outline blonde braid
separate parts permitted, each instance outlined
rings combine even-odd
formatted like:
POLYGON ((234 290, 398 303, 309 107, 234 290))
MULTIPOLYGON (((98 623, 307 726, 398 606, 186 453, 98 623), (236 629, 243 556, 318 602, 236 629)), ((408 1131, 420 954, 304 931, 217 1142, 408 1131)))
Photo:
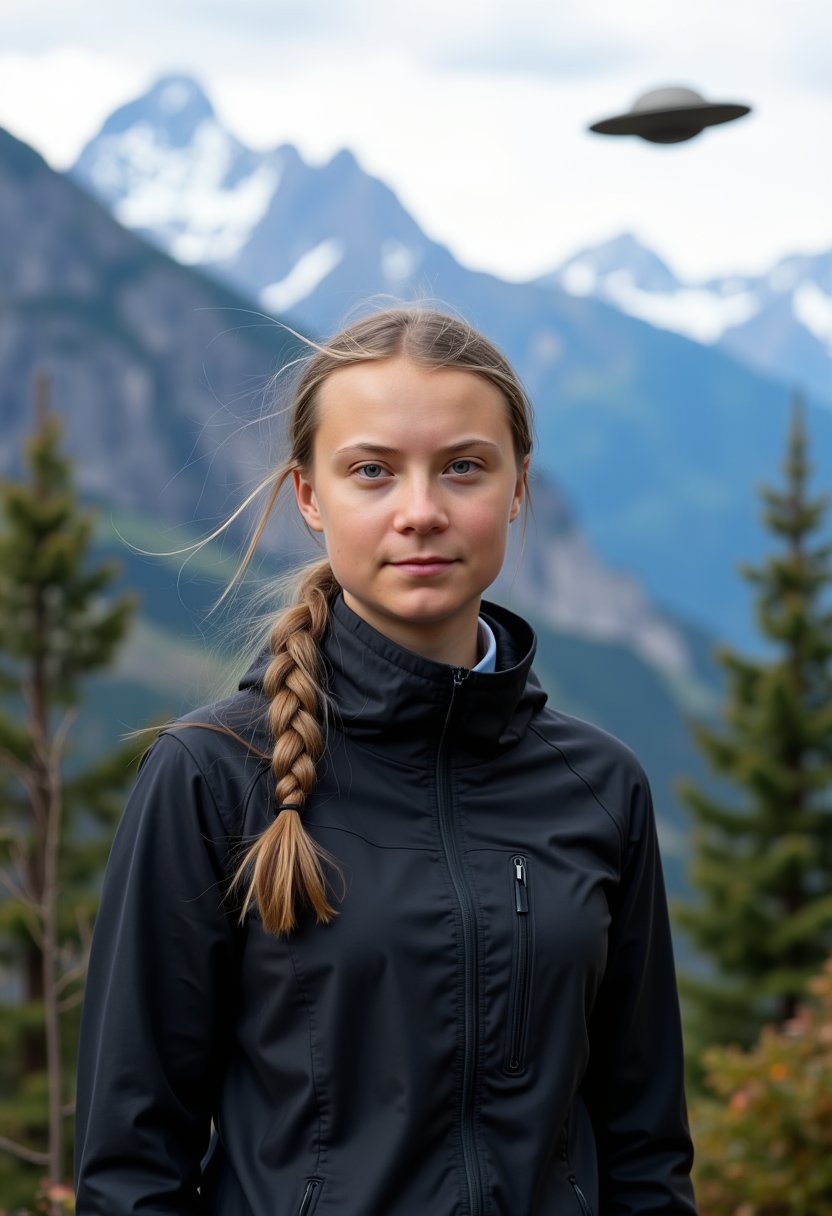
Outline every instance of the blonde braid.
POLYGON ((304 829, 299 812, 316 783, 316 763, 324 749, 323 712, 319 644, 328 625, 330 604, 340 589, 327 560, 312 566, 299 585, 296 604, 279 615, 270 634, 271 659, 262 684, 270 702, 268 718, 275 743, 272 758, 277 808, 276 818, 248 851, 235 876, 235 884, 250 870, 251 880, 242 909, 242 918, 255 900, 264 926, 272 934, 287 934, 295 928, 297 901, 309 903, 321 924, 330 922, 337 913, 326 896, 326 881, 321 862, 333 860, 304 829))

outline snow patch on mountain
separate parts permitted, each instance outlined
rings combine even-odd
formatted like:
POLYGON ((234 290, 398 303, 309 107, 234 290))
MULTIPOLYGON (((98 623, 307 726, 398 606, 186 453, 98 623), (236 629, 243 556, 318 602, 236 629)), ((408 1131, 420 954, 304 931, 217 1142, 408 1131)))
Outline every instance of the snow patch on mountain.
POLYGON ((381 268, 384 278, 391 284, 397 283, 407 279, 415 270, 420 260, 419 255, 413 250, 401 242, 394 239, 389 239, 383 242, 381 250, 381 268))
POLYGON ((756 314, 760 307, 759 298, 749 291, 724 292, 706 287, 686 287, 678 284, 673 291, 660 291, 642 286, 632 269, 621 267, 601 272, 592 256, 574 258, 554 276, 561 287, 573 296, 600 298, 626 313, 660 328, 667 329, 706 344, 716 343, 729 328, 744 323, 756 314))
POLYGON ((233 139, 212 119, 199 124, 187 153, 163 144, 150 124, 138 124, 119 136, 106 137, 100 143, 92 174, 94 186, 102 193, 120 196, 114 207, 116 218, 126 227, 159 233, 174 257, 187 264, 222 261, 234 256, 245 244, 253 227, 264 215, 280 184, 279 166, 274 160, 262 161, 250 174, 240 177, 232 186, 227 183, 238 153, 233 139))
POLYGON ((192 98, 194 92, 193 85, 184 79, 171 79, 162 83, 159 91, 157 101, 160 111, 168 115, 179 113, 188 105, 192 98))
POLYGON ((599 275, 594 265, 588 262, 574 261, 565 266, 558 276, 559 283, 565 290, 574 296, 582 297, 594 295, 599 286, 599 275))
POLYGON ((759 300, 751 292, 742 292, 732 295, 723 296, 702 288, 681 288, 672 293, 655 293, 640 289, 628 269, 609 273, 603 284, 602 296, 621 310, 658 327, 668 329, 706 344, 718 342, 728 328, 744 323, 759 311, 759 300))
POLYGON ((346 250, 343 242, 333 237, 321 242, 299 258, 288 275, 264 288, 260 294, 260 303, 270 312, 279 313, 291 309, 312 292, 336 267, 342 259, 346 250))
MULTIPOLYGON (((832 356, 832 296, 825 294, 813 281, 802 282, 792 295, 793 314, 826 348, 832 356)), ((830 383, 832 386, 832 368, 830 368, 830 383)))

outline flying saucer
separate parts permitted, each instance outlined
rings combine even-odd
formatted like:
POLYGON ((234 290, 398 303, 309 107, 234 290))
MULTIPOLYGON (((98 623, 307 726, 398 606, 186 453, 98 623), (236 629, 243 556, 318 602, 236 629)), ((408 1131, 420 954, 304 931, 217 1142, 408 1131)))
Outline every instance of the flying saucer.
POLYGON ((591 124, 589 130, 606 135, 635 135, 650 142, 667 144, 681 142, 693 138, 708 126, 729 122, 750 113, 751 107, 741 104, 707 102, 704 97, 692 89, 674 86, 652 90, 637 98, 629 112, 591 124))

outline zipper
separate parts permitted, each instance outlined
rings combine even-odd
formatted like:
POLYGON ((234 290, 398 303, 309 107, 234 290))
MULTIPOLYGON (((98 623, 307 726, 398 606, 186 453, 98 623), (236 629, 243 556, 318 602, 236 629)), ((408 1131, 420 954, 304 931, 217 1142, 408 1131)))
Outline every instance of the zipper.
POLYGON ((484 1209, 483 1190, 477 1157, 474 1130, 475 1069, 478 1049, 476 998, 477 994, 477 931, 473 903, 463 873, 451 816, 450 766, 446 759, 448 731, 458 690, 470 674, 469 668, 453 667, 451 696, 440 736, 436 765, 437 798, 440 835, 452 883, 460 909, 463 935, 464 993, 464 1045, 462 1095, 460 1110, 460 1127, 464 1163, 469 1196, 469 1216, 483 1216, 484 1209))
POLYGON ((317 1178, 310 1178, 307 1181, 303 1196, 297 1216, 311 1216, 316 1206, 323 1184, 321 1179, 317 1178))
POLYGON ((515 951, 508 1023, 509 1035, 505 1066, 507 1071, 514 1073, 522 1071, 524 1064, 524 1049, 529 1007, 531 969, 531 931, 529 911, 529 895, 526 857, 518 854, 511 857, 513 896, 515 915, 515 951))
POLYGON ((592 1216, 592 1212, 589 1204, 580 1187, 574 1174, 570 1174, 568 1180, 572 1187, 581 1211, 582 1216, 592 1216))

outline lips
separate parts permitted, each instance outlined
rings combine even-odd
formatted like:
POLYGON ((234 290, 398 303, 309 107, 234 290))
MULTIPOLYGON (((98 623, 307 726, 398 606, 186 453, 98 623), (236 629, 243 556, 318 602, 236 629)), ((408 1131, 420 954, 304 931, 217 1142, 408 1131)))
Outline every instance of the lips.
POLYGON ((419 576, 424 576, 440 574, 446 571, 455 563, 457 559, 450 559, 437 556, 429 556, 425 557, 416 557, 390 563, 403 573, 419 576))

